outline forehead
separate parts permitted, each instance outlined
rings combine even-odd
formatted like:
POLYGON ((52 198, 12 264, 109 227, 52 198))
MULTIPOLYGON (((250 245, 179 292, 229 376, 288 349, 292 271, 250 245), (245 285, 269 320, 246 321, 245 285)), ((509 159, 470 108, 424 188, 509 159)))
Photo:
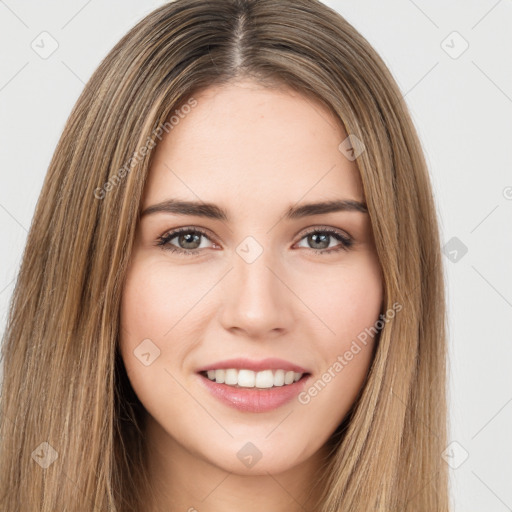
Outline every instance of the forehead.
POLYGON ((183 199, 203 200, 222 204, 235 203, 244 208, 268 206, 281 201, 286 203, 306 200, 340 198, 364 200, 363 190, 357 165, 339 150, 339 145, 347 136, 342 124, 332 113, 319 102, 287 88, 269 89, 249 80, 236 83, 208 88, 193 96, 196 102, 195 106, 177 113, 172 128, 157 145, 146 185, 144 205, 178 196, 183 199))

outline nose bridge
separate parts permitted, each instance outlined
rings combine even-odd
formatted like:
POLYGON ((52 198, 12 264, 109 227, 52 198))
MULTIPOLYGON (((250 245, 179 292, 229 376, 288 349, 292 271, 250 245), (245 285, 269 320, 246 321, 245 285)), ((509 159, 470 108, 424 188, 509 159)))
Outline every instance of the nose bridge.
POLYGON ((266 248, 253 236, 248 236, 237 246, 233 255, 233 269, 227 282, 225 300, 223 300, 222 319, 225 328, 238 328, 254 335, 262 335, 276 329, 289 329, 292 316, 290 311, 292 298, 286 287, 277 276, 281 274, 282 267, 270 248, 266 248))
POLYGON ((255 306, 261 301, 260 307, 265 306, 270 309, 275 309, 280 293, 279 284, 274 273, 269 270, 276 267, 276 259, 270 247, 265 247, 253 237, 249 236, 240 243, 236 249, 236 254, 233 261, 236 292, 238 297, 238 301, 242 301, 247 305, 254 304, 255 306))

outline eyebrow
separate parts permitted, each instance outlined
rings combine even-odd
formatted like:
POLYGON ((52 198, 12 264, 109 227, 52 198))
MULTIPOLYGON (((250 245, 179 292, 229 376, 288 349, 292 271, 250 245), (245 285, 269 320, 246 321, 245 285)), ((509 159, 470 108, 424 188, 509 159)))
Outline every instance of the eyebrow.
MULTIPOLYGON (((229 221, 229 216, 226 210, 214 204, 195 201, 187 201, 175 199, 168 199, 164 201, 148 207, 141 212, 141 217, 158 213, 169 213, 177 215, 205 217, 216 220, 229 221)), ((305 204, 298 206, 290 206, 285 213, 284 217, 289 220, 298 219, 310 216, 335 212, 352 211, 364 213, 368 213, 366 204, 355 200, 347 199, 341 199, 305 204)))

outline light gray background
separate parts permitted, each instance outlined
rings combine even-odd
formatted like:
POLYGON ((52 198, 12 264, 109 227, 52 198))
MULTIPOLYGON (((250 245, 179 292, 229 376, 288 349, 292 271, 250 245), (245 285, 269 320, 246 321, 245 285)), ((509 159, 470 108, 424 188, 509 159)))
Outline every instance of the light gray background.
MULTIPOLYGON (((336 9, 366 37, 387 63, 403 92, 420 135, 429 165, 440 217, 443 245, 448 243, 444 260, 449 304, 451 444, 443 456, 451 468, 454 511, 512 511, 512 334, 512 222, 512 2, 508 0, 455 1, 369 0, 358 1, 332 0, 325 3, 336 9)), ((86 81, 112 46, 141 18, 164 2, 56 0, 44 2, 11 0, 0 1, 0 261, 0 335, 4 332, 7 309, 34 209, 49 162, 66 120, 86 81), (31 44, 50 49, 50 40, 40 41, 45 30, 59 43, 56 51, 44 60, 32 49, 31 44)))

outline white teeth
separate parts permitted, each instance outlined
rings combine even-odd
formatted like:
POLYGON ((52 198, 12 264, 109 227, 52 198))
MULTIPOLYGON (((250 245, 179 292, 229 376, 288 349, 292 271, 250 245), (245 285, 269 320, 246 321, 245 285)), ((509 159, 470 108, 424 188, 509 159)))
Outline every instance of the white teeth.
POLYGON ((217 370, 207 370, 208 379, 218 383, 224 383, 228 385, 249 388, 255 388, 265 389, 274 387, 278 387, 291 384, 298 381, 303 375, 302 373, 287 371, 279 369, 274 371, 269 369, 257 372, 245 369, 221 369, 217 370))
POLYGON ((255 374, 253 371, 247 370, 240 370, 238 373, 238 385, 242 387, 254 387, 255 385, 255 374))
POLYGON ((235 369, 226 369, 225 372, 225 384, 230 385, 234 385, 238 384, 238 371, 235 369))
POLYGON ((256 378, 255 387, 262 388, 270 388, 272 387, 274 383, 273 374, 272 370, 263 370, 265 371, 260 371, 256 373, 256 378))
POLYGON ((223 370, 213 370, 214 374, 213 379, 211 380, 216 380, 217 383, 224 383, 225 381, 225 370, 221 369, 223 370))
POLYGON ((282 386, 284 385, 285 371, 283 370, 276 370, 274 374, 274 386, 282 386))

